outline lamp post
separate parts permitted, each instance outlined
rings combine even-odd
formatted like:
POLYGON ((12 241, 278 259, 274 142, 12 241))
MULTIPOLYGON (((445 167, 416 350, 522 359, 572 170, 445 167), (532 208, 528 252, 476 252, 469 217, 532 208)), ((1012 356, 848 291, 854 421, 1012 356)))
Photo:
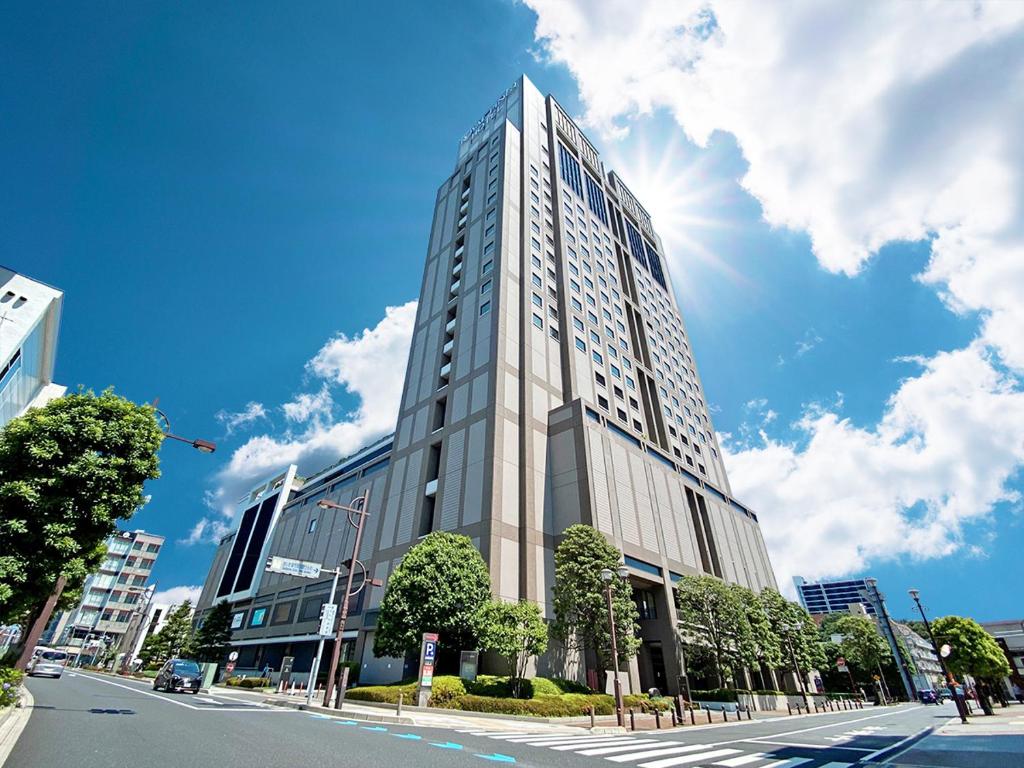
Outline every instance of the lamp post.
MULTIPOLYGON (((332 698, 348 612, 349 608, 349 600, 353 595, 352 586, 356 565, 362 570, 364 577, 359 589, 365 586, 365 569, 358 558, 365 518, 368 513, 367 508, 369 489, 359 497, 353 500, 350 506, 344 505, 325 499, 320 500, 317 504, 321 509, 332 509, 346 512, 348 522, 355 530, 355 538, 344 592, 342 598, 338 627, 332 652, 325 691, 324 706, 337 708, 337 701, 332 706, 332 698)), ((346 666, 342 673, 339 690, 344 690, 348 679, 348 670, 346 666)), ((311 687, 316 680, 310 680, 311 687)))
POLYGON ((868 588, 867 593, 862 593, 860 597, 866 597, 876 609, 879 624, 895 659, 900 677, 909 701, 913 701, 917 698, 915 690, 902 654, 897 643, 891 620, 884 601, 884 595, 877 589, 877 578, 866 578, 865 582, 868 588))
POLYGON ((619 661, 617 647, 616 629, 612 595, 613 578, 617 574, 622 581, 628 578, 628 570, 625 565, 620 565, 615 574, 611 569, 605 568, 600 571, 600 578, 605 584, 605 588, 610 630, 611 649, 613 668, 614 689, 617 723, 619 727, 624 727, 624 709, 621 685, 619 674, 619 661))
POLYGON ((798 664, 794 649, 793 649, 791 633, 801 630, 803 626, 803 622, 797 622, 791 625, 789 624, 783 624, 779 628, 785 635, 787 646, 789 650, 794 670, 797 677, 805 709, 809 710, 809 702, 805 678, 798 664))
POLYGON ((920 592, 916 589, 910 589, 909 594, 913 599, 925 625, 932 646, 946 679, 948 688, 957 707, 958 713, 963 724, 968 724, 968 717, 966 704, 961 696, 957 693, 955 680, 948 665, 937 644, 928 619, 920 601, 920 592))

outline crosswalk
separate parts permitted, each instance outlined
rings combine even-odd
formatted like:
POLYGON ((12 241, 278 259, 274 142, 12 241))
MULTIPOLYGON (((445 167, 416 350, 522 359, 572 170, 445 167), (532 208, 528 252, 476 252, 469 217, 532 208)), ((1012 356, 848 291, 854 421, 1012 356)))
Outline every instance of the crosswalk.
POLYGON ((855 763, 831 761, 812 757, 781 757, 776 754, 754 751, 741 744, 697 744, 638 735, 597 735, 576 731, 535 733, 470 730, 466 729, 459 732, 490 738, 500 742, 546 748, 558 752, 577 754, 584 757, 604 759, 610 763, 639 768, 851 768, 855 763))

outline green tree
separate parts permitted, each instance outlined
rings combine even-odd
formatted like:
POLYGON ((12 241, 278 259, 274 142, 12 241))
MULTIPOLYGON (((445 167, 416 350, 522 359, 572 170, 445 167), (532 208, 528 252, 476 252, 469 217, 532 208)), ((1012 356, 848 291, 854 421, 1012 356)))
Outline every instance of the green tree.
POLYGON ((959 678, 966 674, 979 678, 995 678, 1010 675, 1010 669, 1003 651, 994 638, 979 624, 972 619, 958 616, 947 616, 936 619, 931 625, 938 645, 949 644, 951 654, 945 659, 950 671, 959 678))
POLYGON ((98 396, 86 391, 58 398, 9 422, 0 433, 0 623, 17 621, 30 627, 62 574, 71 590, 79 589, 86 575, 95 570, 105 555, 104 541, 115 532, 118 522, 129 519, 143 503, 143 482, 159 477, 157 451, 163 438, 151 407, 137 405, 107 390, 98 396))
POLYGON ((781 648, 785 667, 791 668, 794 655, 802 673, 806 673, 810 670, 823 668, 828 662, 818 628, 808 612, 798 604, 787 600, 775 590, 765 589, 760 594, 760 598, 772 629, 781 640, 781 648))
POLYGON ((223 599, 215 605, 206 616, 202 625, 195 633, 193 643, 194 653, 198 661, 209 662, 220 662, 230 649, 232 611, 230 603, 223 599))
POLYGON ((164 638, 160 638, 160 633, 153 633, 146 637, 141 648, 138 655, 143 668, 149 668, 160 665, 170 657, 168 645, 164 638))
POLYGON ((832 625, 833 633, 842 635, 842 639, 839 643, 839 651, 849 664, 869 676, 883 665, 893 660, 889 645, 880 632, 875 622, 868 617, 848 614, 839 617, 832 625))
MULTIPOLYGON (((569 650, 594 653, 600 671, 612 669, 611 638, 605 584, 599 575, 603 569, 618 570, 621 554, 593 527, 577 524, 566 529, 555 553, 555 574, 553 588, 553 604, 555 619, 551 628, 553 637, 559 640, 569 650)), ((610 583, 615 624, 619 666, 637 654, 641 640, 637 637, 639 614, 632 597, 632 588, 628 582, 615 576, 610 583)))
POLYGON ((784 659, 781 639, 773 628, 760 596, 751 590, 735 584, 732 588, 743 608, 748 629, 740 635, 740 652, 742 661, 748 668, 757 670, 762 688, 768 688, 764 676, 764 669, 777 669, 784 663, 784 659))
POLYGON ((193 651, 193 634, 192 617, 193 609, 190 601, 186 600, 170 612, 166 623, 159 633, 162 642, 167 654, 166 658, 189 657, 193 651))
POLYGON ((530 659, 544 652, 548 642, 548 630, 542 618, 540 607, 534 603, 521 600, 514 603, 491 599, 481 609, 478 621, 481 648, 498 654, 506 660, 510 673, 514 697, 519 697, 521 686, 530 659))
POLYGON ((750 627, 747 621, 743 603, 734 589, 722 581, 710 576, 684 576, 674 585, 681 639, 694 660, 706 660, 717 681, 717 687, 722 688, 726 679, 735 679, 743 664, 743 648, 751 649, 750 627))
POLYGON ((390 576, 380 608, 374 640, 374 656, 401 656, 420 647, 422 633, 438 632, 440 645, 452 651, 477 647, 477 621, 479 610, 490 597, 490 576, 484 560, 467 536, 444 532, 434 532, 410 549, 390 576))

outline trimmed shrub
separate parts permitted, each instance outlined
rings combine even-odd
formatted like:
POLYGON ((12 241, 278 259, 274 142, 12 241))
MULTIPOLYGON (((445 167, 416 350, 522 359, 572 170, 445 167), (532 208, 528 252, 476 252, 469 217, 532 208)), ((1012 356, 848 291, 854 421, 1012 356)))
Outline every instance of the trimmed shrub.
POLYGON ((577 681, 555 677, 548 680, 558 687, 559 691, 563 693, 573 693, 590 694, 594 692, 586 685, 577 681))
MULTIPOLYGON (((498 698, 506 698, 511 697, 511 688, 508 676, 484 675, 478 675, 476 680, 464 682, 467 693, 471 695, 498 698)), ((523 685, 522 689, 524 693, 528 690, 532 691, 530 685, 533 681, 526 680, 523 685)))
POLYGON ((363 686, 351 689, 346 692, 346 699, 358 701, 366 701, 382 703, 396 704, 400 693, 404 695, 404 702, 414 703, 417 686, 415 682, 390 685, 363 686))
POLYGON ((19 697, 19 688, 21 684, 23 676, 22 672, 16 669, 8 667, 0 667, 0 708, 8 707, 16 703, 19 697))
POLYGON ((738 698, 738 691, 734 689, 723 689, 691 690, 691 699, 695 701, 732 702, 737 702, 738 698))
POLYGON ((541 696, 557 696, 562 694, 563 692, 554 681, 542 677, 538 677, 524 682, 528 682, 532 684, 532 694, 531 698, 535 698, 541 696))
POLYGON ((663 697, 652 698, 646 694, 628 694, 623 697, 624 706, 627 710, 631 708, 646 713, 652 713, 656 711, 669 711, 673 706, 671 698, 663 697))
POLYGON ((460 697, 467 694, 462 679, 456 676, 441 676, 433 678, 431 693, 428 706, 444 708, 449 708, 460 697))
POLYGON ((543 717, 561 717, 582 716, 588 714, 590 706, 594 706, 597 714, 607 715, 614 712, 613 697, 601 694, 567 694, 560 696, 545 696, 531 700, 489 697, 473 695, 462 696, 453 703, 455 709, 470 711, 543 717))
POLYGON ((256 688, 268 687, 272 684, 270 678, 257 677, 229 677, 224 683, 229 686, 251 689, 256 688))

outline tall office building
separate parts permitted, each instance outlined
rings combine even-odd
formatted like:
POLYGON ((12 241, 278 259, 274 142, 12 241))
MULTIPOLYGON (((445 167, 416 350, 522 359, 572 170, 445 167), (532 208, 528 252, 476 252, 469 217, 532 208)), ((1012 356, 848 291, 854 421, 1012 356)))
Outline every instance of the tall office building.
POLYGON ((876 612, 873 602, 860 594, 868 591, 868 585, 865 579, 849 579, 814 582, 809 582, 797 575, 794 580, 800 602, 809 613, 816 614, 847 612, 850 604, 861 604, 867 614, 874 616, 876 612))
POLYGON ((77 607, 53 619, 54 630, 51 642, 87 659, 96 658, 105 649, 118 647, 129 630, 133 617, 146 607, 147 600, 146 587, 157 557, 164 541, 164 537, 138 530, 120 532, 108 539, 106 556, 97 571, 86 578, 81 599, 77 607))
POLYGON ((64 394, 65 387, 52 383, 63 298, 62 292, 0 266, 0 427, 32 407, 44 405, 49 400, 64 394))
MULTIPOLYGON (((374 577, 385 579, 417 539, 439 529, 469 536, 489 565, 494 592, 503 599, 536 601, 550 618, 555 549, 562 531, 576 522, 596 527, 622 552, 640 609, 643 647, 629 677, 634 690, 652 686, 675 691, 679 672, 671 583, 684 574, 709 574, 756 589, 776 586, 756 515, 732 496, 687 333, 675 299, 663 246, 645 209, 615 172, 607 172, 595 148, 551 96, 544 97, 525 76, 514 83, 460 141, 455 170, 438 191, 396 434, 379 449, 388 451, 388 470, 371 481, 335 470, 297 485, 293 470, 278 480, 292 494, 264 515, 256 508, 269 496, 251 496, 242 506, 253 511, 218 554, 200 606, 216 598, 264 600, 273 588, 294 594, 297 580, 275 575, 253 577, 237 564, 255 561, 259 551, 298 557, 300 551, 335 553, 344 524, 324 550, 294 533, 323 515, 299 502, 325 491, 344 503, 372 485, 369 525, 361 554, 374 577), (261 533, 271 544, 253 554, 252 531, 266 518, 261 533), (299 518, 287 536, 268 531, 281 520, 299 518), (228 572, 246 588, 223 584, 228 572)), ((393 676, 394 662, 372 657, 373 615, 383 590, 370 588, 366 614, 352 621, 354 652, 363 662, 363 682, 393 676)), ((239 636, 246 646, 273 635, 265 630, 239 636)), ((552 653, 538 663, 543 671, 559 675, 552 653)))

